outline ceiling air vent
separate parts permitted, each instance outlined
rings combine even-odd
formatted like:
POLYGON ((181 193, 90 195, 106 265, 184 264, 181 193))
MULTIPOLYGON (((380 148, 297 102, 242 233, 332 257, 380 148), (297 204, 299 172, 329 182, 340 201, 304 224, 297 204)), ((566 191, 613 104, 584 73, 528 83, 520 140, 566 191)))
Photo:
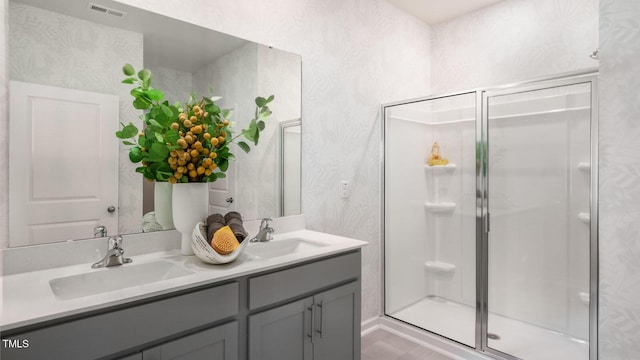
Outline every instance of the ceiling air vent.
POLYGON ((108 9, 104 7, 99 6, 95 4, 91 4, 90 2, 89 7, 89 9, 99 12, 103 13, 107 13, 108 9))
POLYGON ((119 18, 124 18, 126 15, 126 13, 122 11, 110 8, 92 3, 89 3, 89 9, 97 12, 110 15, 119 18))

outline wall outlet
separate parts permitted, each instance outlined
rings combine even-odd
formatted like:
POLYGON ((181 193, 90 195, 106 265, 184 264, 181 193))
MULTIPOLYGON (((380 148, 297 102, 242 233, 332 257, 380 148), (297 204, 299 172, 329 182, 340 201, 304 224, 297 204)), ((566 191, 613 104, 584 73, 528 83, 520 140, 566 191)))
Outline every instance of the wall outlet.
POLYGON ((339 189, 340 198, 341 198, 345 199, 349 197, 350 193, 350 185, 348 181, 344 180, 340 182, 340 191, 339 189))

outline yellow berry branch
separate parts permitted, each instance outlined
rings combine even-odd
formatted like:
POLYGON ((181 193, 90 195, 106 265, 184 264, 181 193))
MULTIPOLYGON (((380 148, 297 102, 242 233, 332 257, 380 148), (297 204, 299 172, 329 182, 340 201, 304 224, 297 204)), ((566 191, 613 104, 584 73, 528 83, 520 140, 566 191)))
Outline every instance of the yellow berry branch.
POLYGON ((164 92, 151 87, 152 75, 146 68, 136 74, 135 69, 129 63, 123 67, 123 72, 127 77, 121 82, 136 85, 131 91, 134 108, 147 111, 141 116, 145 128, 141 131, 131 123, 127 125, 122 123, 122 129, 115 133, 117 137, 123 140, 123 144, 131 146, 128 158, 134 163, 142 163, 136 170, 149 180, 174 183, 195 182, 211 182, 225 177, 229 162, 236 157, 229 151, 229 144, 234 143, 244 151, 249 153, 250 145, 243 141, 234 142, 237 138, 243 137, 257 146, 260 132, 265 129, 265 120, 271 115, 271 111, 267 105, 274 99, 273 95, 267 98, 259 97, 255 99, 256 107, 255 116, 247 128, 241 130, 239 135, 233 137, 229 119, 230 110, 219 108, 213 99, 204 97, 196 102, 194 95, 183 106, 179 103, 171 105, 164 98, 164 92))

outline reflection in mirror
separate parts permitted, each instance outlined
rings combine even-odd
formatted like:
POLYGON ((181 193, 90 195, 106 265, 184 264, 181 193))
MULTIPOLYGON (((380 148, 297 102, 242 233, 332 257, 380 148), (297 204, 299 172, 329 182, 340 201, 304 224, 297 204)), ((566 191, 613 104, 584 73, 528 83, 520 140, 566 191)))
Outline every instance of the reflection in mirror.
POLYGON ((301 194, 300 190, 301 186, 301 119, 294 119, 280 122, 280 142, 281 146, 280 155, 281 182, 280 216, 287 216, 301 213, 301 194))
MULTIPOLYGON (((155 209, 154 184, 144 181, 128 158, 128 149, 117 141, 114 134, 120 123, 134 122, 140 128, 139 113, 131 105, 130 86, 121 83, 123 64, 130 63, 138 69, 149 68, 153 73, 154 87, 162 89, 170 102, 187 100, 191 92, 204 96, 222 96, 219 105, 225 108, 234 108, 235 131, 246 126, 253 115, 255 96, 274 94, 276 99, 270 106, 273 111, 258 145, 248 155, 236 148, 237 159, 224 182, 210 183, 210 211, 239 211, 248 219, 280 215, 280 152, 279 120, 301 118, 301 61, 299 56, 108 0, 99 0, 98 12, 82 1, 11 0, 9 5, 10 139, 10 246, 20 246, 116 234, 129 234, 143 231, 143 215, 152 216, 155 209)), ((161 230, 161 226, 152 225, 146 230, 161 230)))

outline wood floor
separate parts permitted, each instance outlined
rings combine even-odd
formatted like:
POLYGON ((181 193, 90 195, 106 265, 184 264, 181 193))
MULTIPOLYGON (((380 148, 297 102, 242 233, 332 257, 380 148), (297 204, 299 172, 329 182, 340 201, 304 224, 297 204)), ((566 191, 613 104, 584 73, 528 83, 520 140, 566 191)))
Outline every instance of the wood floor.
POLYGON ((362 348, 361 355, 361 360, 454 360, 448 357, 410 341, 380 329, 377 329, 362 337, 361 344, 362 348))

